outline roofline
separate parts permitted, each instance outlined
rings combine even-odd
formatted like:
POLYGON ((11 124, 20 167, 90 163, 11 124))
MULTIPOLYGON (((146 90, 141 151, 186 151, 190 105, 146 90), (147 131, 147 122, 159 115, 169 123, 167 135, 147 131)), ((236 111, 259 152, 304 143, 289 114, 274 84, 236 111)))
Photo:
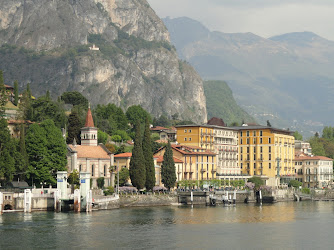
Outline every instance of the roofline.
POLYGON ((225 129, 230 130, 237 131, 239 130, 234 128, 236 127, 230 127, 214 125, 203 124, 201 125, 196 124, 193 124, 189 125, 179 125, 175 126, 175 128, 190 127, 199 127, 210 128, 225 129))

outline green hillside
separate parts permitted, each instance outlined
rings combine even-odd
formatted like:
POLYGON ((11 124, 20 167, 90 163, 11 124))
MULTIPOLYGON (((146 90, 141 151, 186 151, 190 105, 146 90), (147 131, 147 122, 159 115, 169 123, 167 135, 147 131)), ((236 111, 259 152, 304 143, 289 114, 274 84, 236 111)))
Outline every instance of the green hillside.
POLYGON ((240 123, 244 120, 246 122, 255 122, 255 119, 252 117, 241 108, 239 107, 234 98, 231 90, 227 83, 223 81, 204 81, 204 90, 206 97, 207 110, 208 114, 208 119, 215 117, 222 118, 228 125, 234 122, 240 123))

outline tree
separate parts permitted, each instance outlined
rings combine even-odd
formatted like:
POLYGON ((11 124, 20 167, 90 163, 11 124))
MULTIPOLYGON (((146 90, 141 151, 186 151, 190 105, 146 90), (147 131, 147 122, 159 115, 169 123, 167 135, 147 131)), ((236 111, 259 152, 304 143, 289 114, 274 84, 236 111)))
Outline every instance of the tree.
POLYGON ((128 108, 126 112, 126 117, 127 117, 129 122, 133 125, 136 124, 137 121, 141 121, 139 122, 144 125, 146 118, 148 118, 150 123, 152 122, 152 119, 149 113, 145 110, 139 105, 133 105, 128 108))
POLYGON ((108 134, 100 130, 98 130, 98 143, 101 143, 106 144, 107 141, 109 136, 108 134))
POLYGON ((173 157, 173 154, 170 142, 168 142, 167 146, 166 146, 162 164, 161 169, 161 180, 165 187, 169 189, 175 186, 176 178, 175 165, 173 157))
POLYGON ((8 96, 7 97, 7 92, 4 84, 3 73, 0 69, 0 118, 2 118, 5 114, 5 106, 7 102, 8 96))
POLYGON ((115 142, 121 142, 122 141, 122 137, 118 135, 113 135, 112 137, 111 135, 111 140, 115 142))
POLYGON ((130 176, 133 186, 137 187, 137 189, 141 189, 145 187, 146 179, 146 172, 143 153, 142 148, 142 142, 141 133, 140 122, 138 119, 137 122, 135 126, 135 129, 136 133, 134 143, 134 147, 132 151, 132 156, 130 160, 130 176))
POLYGON ((303 136, 297 131, 295 131, 293 137, 294 135, 295 140, 303 140, 303 136))
POLYGON ((76 111, 72 111, 68 119, 68 133, 67 138, 66 140, 67 144, 72 144, 74 139, 75 139, 78 144, 81 144, 81 136, 80 138, 81 133, 81 129, 83 125, 77 112, 76 111))
POLYGON ((298 188, 298 187, 302 186, 302 182, 300 182, 296 180, 291 180, 288 185, 292 187, 298 188))
POLYGON ((313 136, 315 137, 312 137, 309 141, 310 144, 312 148, 312 154, 315 155, 320 156, 324 156, 326 155, 324 147, 319 137, 313 136))
POLYGON ((259 177, 254 176, 254 177, 248 179, 248 182, 254 183, 255 185, 255 190, 259 190, 262 185, 264 185, 264 181, 259 177))
POLYGON ((61 96, 61 101, 62 99, 65 103, 66 104, 71 104, 74 106, 81 106, 85 109, 89 108, 88 107, 88 101, 86 97, 85 97, 80 93, 76 91, 72 91, 74 92, 64 92, 61 96))
POLYGON ((171 126, 171 122, 170 121, 167 117, 168 116, 162 115, 157 119, 155 119, 155 121, 153 125, 156 126, 169 127, 171 126))
POLYGON ((23 170, 25 173, 27 169, 29 164, 29 161, 26 149, 25 138, 25 128, 23 124, 21 124, 20 129, 20 133, 19 150, 21 157, 22 155, 23 165, 23 170))
POLYGON ((144 135, 142 147, 143 147, 143 152, 145 164, 146 174, 146 183, 145 185, 147 190, 152 190, 155 185, 155 170, 153 156, 151 139, 150 135, 151 135, 149 126, 149 122, 148 117, 146 119, 144 135))
POLYGON ((127 182, 128 181, 130 176, 129 174, 129 170, 126 168, 122 168, 119 173, 119 184, 120 186, 124 186, 127 182))
POLYGON ((74 170, 73 172, 69 174, 68 178, 68 182, 73 188, 78 189, 80 188, 80 179, 78 170, 74 170))
POLYGON ((18 85, 18 81, 15 81, 14 84, 14 105, 17 106, 18 106, 19 96, 18 85))
POLYGON ((97 180, 97 185, 99 189, 103 189, 104 187, 105 181, 104 177, 99 177, 97 180))
POLYGON ((34 182, 38 187, 40 183, 44 183, 54 185, 56 184, 56 175, 57 171, 66 171, 67 160, 66 155, 67 151, 65 142, 62 136, 61 130, 55 126, 52 120, 46 120, 39 125, 35 123, 30 126, 26 136, 26 142, 27 152, 29 159, 29 163, 27 176, 31 181, 32 185, 34 182))
POLYGON ((32 103, 33 114, 32 121, 39 122, 41 122, 47 119, 49 119, 53 120, 57 127, 61 128, 62 126, 64 129, 66 122, 66 117, 64 108, 62 107, 62 103, 55 102, 50 99, 50 98, 46 96, 42 96, 33 102, 32 103))
POLYGON ((15 160, 13 156, 15 152, 15 147, 13 143, 13 139, 11 138, 9 128, 8 130, 8 125, 6 120, 2 118, 0 118, 0 179, 5 179, 3 180, 9 181, 13 180, 13 179, 15 172, 15 160))

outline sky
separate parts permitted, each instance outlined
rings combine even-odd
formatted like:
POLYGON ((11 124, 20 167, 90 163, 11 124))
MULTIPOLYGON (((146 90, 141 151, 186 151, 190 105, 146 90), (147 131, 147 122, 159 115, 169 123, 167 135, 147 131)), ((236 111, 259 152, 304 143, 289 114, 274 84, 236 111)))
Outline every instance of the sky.
POLYGON ((323 37, 334 41, 334 0, 148 0, 148 1, 159 17, 163 18, 168 16, 172 18, 186 16, 201 22, 212 31, 219 31, 228 33, 247 32, 251 32, 266 38, 286 33, 295 32, 311 31, 323 37))

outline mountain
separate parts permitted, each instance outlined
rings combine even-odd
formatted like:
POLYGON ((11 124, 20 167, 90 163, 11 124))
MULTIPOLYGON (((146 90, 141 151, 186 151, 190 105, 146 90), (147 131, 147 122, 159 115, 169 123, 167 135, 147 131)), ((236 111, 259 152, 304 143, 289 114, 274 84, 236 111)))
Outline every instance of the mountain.
POLYGON ((204 122, 207 118, 206 103, 202 79, 191 66, 179 60, 176 50, 170 43, 169 33, 161 20, 150 7, 146 0, 54 0, 50 1, 28 0, 0 1, 0 68, 4 73, 4 77, 7 84, 18 79, 21 91, 29 82, 33 93, 37 96, 43 95, 48 89, 53 97, 57 97, 65 91, 78 91, 85 95, 92 104, 105 103, 114 103, 125 109, 134 104, 140 104, 147 110, 156 116, 164 113, 168 115, 179 114, 181 118, 198 122, 204 122), (99 49, 90 51, 94 44, 99 49))
POLYGON ((253 117, 252 117, 242 109, 238 105, 233 97, 233 93, 225 81, 204 81, 204 89, 206 97, 206 101, 208 113, 208 117, 216 117, 223 118, 225 124, 230 125, 235 122, 242 125, 242 122, 250 123, 254 123, 256 122, 253 117))
POLYGON ((172 42, 175 46, 181 58, 191 63, 205 80, 225 80, 232 90, 238 103, 244 109, 262 123, 268 120, 275 126, 283 127, 302 131, 304 135, 308 136, 322 130, 323 124, 329 125, 334 123, 333 111, 334 77, 332 70, 334 66, 334 43, 310 32, 291 33, 266 39, 251 33, 235 33, 211 32, 198 22, 185 17, 172 19, 168 18, 163 19, 170 33, 172 42))

